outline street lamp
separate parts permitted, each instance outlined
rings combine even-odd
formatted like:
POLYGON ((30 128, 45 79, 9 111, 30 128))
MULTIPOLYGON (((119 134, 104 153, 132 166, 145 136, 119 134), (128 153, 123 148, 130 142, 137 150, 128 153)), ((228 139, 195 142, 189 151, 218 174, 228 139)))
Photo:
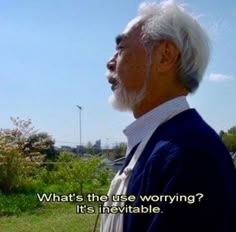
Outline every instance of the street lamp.
POLYGON ((82 142, 82 134, 81 121, 81 117, 82 107, 78 105, 76 105, 79 110, 79 118, 80 132, 80 148, 81 150, 82 142))

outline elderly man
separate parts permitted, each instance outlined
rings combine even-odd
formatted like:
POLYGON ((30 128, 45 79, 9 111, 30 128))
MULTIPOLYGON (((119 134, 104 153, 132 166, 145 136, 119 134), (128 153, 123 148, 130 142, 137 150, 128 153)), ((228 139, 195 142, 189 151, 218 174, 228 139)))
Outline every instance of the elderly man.
POLYGON ((129 23, 121 35, 116 37, 116 52, 107 65, 108 71, 108 79, 113 92, 110 101, 114 108, 123 111, 132 111, 136 120, 124 130, 128 140, 128 147, 124 166, 117 174, 112 182, 109 192, 109 201, 105 203, 104 207, 115 207, 124 211, 102 214, 100 232, 157 232, 188 231, 231 232, 236 231, 236 173, 230 155, 216 133, 201 117, 195 109, 190 109, 185 97, 197 89, 201 81, 209 59, 209 43, 207 35, 197 21, 182 7, 170 0, 159 4, 142 4, 137 17, 129 23), (132 195, 136 198, 125 202, 118 202, 111 198, 115 195, 132 195), (148 200, 143 197, 154 197, 148 200))

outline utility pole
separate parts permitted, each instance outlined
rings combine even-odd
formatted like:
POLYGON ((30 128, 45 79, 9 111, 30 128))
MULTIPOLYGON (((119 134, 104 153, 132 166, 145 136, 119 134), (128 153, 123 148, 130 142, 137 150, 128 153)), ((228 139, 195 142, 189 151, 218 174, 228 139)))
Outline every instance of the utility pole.
POLYGON ((81 122, 82 124, 81 119, 82 106, 76 105, 79 110, 79 126, 80 138, 79 142, 81 142, 79 144, 81 149, 82 143, 82 128, 81 124, 82 126, 81 122))

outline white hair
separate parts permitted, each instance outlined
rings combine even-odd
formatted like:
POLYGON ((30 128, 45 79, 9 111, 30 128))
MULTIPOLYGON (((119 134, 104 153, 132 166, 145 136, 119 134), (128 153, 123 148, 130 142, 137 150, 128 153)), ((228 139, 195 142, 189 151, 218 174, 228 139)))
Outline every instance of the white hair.
POLYGON ((172 0, 168 0, 160 3, 142 3, 139 8, 139 15, 144 20, 142 41, 149 52, 151 50, 156 42, 167 39, 171 41, 176 45, 180 52, 180 59, 178 65, 178 74, 181 82, 190 92, 194 92, 198 87, 209 61, 210 52, 209 39, 207 34, 197 21, 195 17, 187 13, 183 7, 172 0))

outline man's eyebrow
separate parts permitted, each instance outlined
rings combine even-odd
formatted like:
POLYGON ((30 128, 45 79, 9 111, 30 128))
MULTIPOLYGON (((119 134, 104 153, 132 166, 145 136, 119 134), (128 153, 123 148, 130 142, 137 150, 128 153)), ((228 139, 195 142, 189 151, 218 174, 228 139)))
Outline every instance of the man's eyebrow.
POLYGON ((124 39, 126 38, 126 35, 122 34, 120 34, 116 36, 115 40, 117 45, 124 39))

